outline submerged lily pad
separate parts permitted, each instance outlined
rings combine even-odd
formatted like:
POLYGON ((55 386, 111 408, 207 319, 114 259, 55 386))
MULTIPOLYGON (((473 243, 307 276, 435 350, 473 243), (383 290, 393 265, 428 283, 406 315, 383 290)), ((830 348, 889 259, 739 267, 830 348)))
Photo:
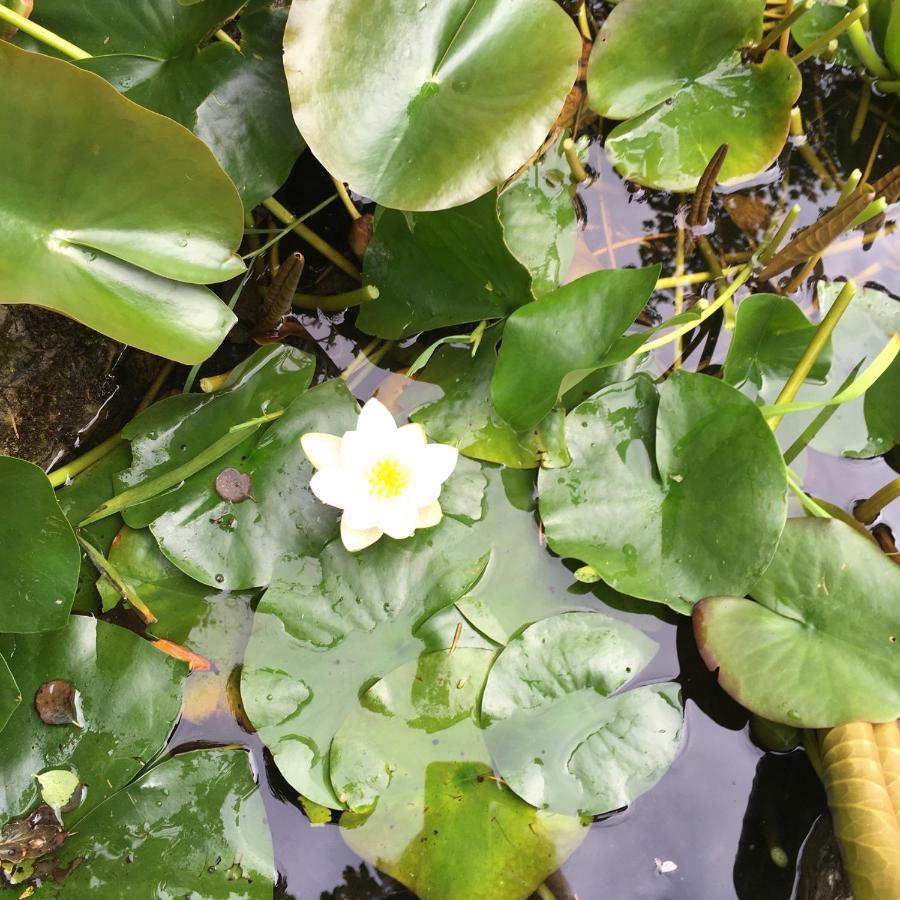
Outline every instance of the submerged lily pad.
POLYGON ((77 812, 79 818, 129 781, 164 748, 165 742, 179 715, 185 667, 125 629, 88 617, 74 616, 66 627, 39 635, 18 635, 8 662, 24 698, 0 736, 0 815, 9 818, 24 814, 38 800, 39 788, 34 776, 50 769, 72 769, 87 787, 85 798, 77 812), (39 717, 33 702, 39 686, 56 678, 72 683, 78 696, 79 724, 47 725, 39 717))
POLYGON ((772 721, 803 728, 826 728, 853 721, 885 722, 900 717, 900 612, 896 601, 900 594, 900 569, 870 540, 839 520, 789 519, 772 563, 750 592, 754 601, 736 597, 709 597, 694 608, 694 631, 703 657, 710 669, 717 670, 720 685, 746 708, 772 721))
POLYGON ((469 528, 447 516, 440 524, 403 541, 381 541, 356 555, 348 552, 338 540, 329 544, 317 558, 286 559, 277 571, 256 612, 242 672, 241 687, 245 710, 284 776, 300 793, 317 803, 337 809, 342 805, 329 785, 327 757, 332 738, 346 716, 356 707, 360 693, 370 682, 420 653, 424 643, 415 631, 427 618, 456 601, 478 580, 485 566, 487 547, 465 556, 458 548, 469 528))
POLYGON ((364 260, 365 279, 379 289, 379 298, 363 305, 358 320, 359 327, 365 332, 393 339, 444 326, 502 317, 532 298, 530 273, 513 255, 505 242, 498 217, 496 194, 492 192, 464 206, 446 211, 418 214, 379 210, 375 220, 375 230, 364 260))
POLYGON ((566 468, 539 473, 539 506, 549 543, 557 553, 587 562, 615 589, 636 597, 666 603, 678 612, 688 612, 699 598, 722 592, 718 585, 733 585, 727 593, 742 594, 755 582, 773 556, 787 513, 784 463, 770 429, 752 401, 714 377, 682 372, 657 387, 644 374, 605 389, 575 408, 567 417, 566 440, 572 463, 566 468))
POLYGON ((78 820, 77 833, 71 836, 55 856, 56 869, 65 870, 76 858, 82 861, 60 884, 48 877, 38 894, 53 897, 84 896, 95 892, 110 896, 119 896, 125 881, 132 896, 201 897, 211 900, 271 900, 275 871, 271 838, 262 799, 255 784, 246 753, 239 750, 204 750, 177 756, 163 762, 78 820))
POLYGON ((331 777, 336 791, 355 807, 375 804, 374 812, 345 813, 341 819, 342 835, 353 850, 408 886, 423 900, 462 900, 477 896, 514 900, 529 895, 560 865, 586 835, 587 827, 578 818, 539 811, 523 802, 495 777, 477 720, 477 699, 493 654, 483 649, 432 652, 400 667, 370 687, 336 735, 331 752, 331 777))
MULTIPOLYGON (((578 228, 574 200, 576 189, 562 146, 568 135, 565 131, 553 146, 542 157, 527 168, 499 193, 497 204, 505 241, 514 255, 531 272, 533 292, 537 298, 556 290, 575 257, 578 228)), ((579 139, 576 150, 583 163, 587 157, 587 140, 579 139)))
POLYGON ((0 494, 4 501, 5 511, 0 521, 0 632, 36 632, 58 628, 64 625, 69 615, 78 582, 81 554, 73 532, 58 503, 47 477, 40 468, 27 461, 5 456, 0 458, 0 494))
POLYGON ((588 71, 589 101, 593 109, 607 118, 628 120, 611 132, 604 147, 612 162, 625 177, 645 185, 677 191, 693 190, 718 146, 727 142, 729 151, 719 177, 725 183, 748 177, 766 168, 777 157, 787 137, 791 107, 800 94, 801 80, 796 66, 784 55, 771 50, 759 65, 744 64, 735 51, 761 37, 764 0, 724 0, 712 7, 703 0, 684 0, 676 4, 663 0, 625 0, 608 16, 594 44, 588 71))
POLYGON ((576 279, 536 302, 521 307, 510 316, 503 330, 503 338, 491 387, 491 396, 498 412, 518 432, 537 425, 565 393, 603 364, 604 358, 614 343, 634 321, 652 294, 660 271, 659 265, 640 269, 617 269, 594 272, 576 279))
POLYGON ((645 685, 611 697, 646 666, 658 650, 656 644, 632 626, 597 613, 570 612, 537 622, 524 630, 502 650, 490 672, 481 703, 482 719, 487 726, 486 739, 500 775, 515 792, 534 806, 569 815, 597 815, 623 807, 651 788, 668 769, 679 747, 683 716, 678 685, 672 683, 645 685))
POLYGON ((375 5, 368 0, 303 0, 292 5, 285 40, 285 63, 296 124, 312 151, 333 176, 384 206, 409 210, 437 210, 470 202, 511 176, 539 147, 555 121, 575 80, 582 42, 572 20, 554 3, 543 0, 521 0, 513 5, 503 0, 449 0, 439 3, 401 0, 375 5))
POLYGON ((0 99, 0 120, 19 123, 0 132, 0 156, 18 161, 0 175, 0 303, 35 303, 69 316, 117 340, 184 363, 198 363, 211 354, 236 321, 232 312, 203 284, 222 281, 245 269, 234 252, 242 237, 242 208, 235 189, 205 146, 178 125, 126 101, 100 79, 67 63, 0 43, 0 58, 5 88, 0 99))

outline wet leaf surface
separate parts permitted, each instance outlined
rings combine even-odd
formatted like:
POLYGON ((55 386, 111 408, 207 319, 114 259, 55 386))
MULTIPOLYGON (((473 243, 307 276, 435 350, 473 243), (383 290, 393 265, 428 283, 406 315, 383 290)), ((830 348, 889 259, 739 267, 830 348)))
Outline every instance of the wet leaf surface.
POLYGON ((750 590, 753 601, 736 597, 709 597, 694 609, 694 627, 699 647, 709 668, 719 670, 719 684, 741 704, 772 721, 800 727, 823 728, 857 720, 881 722, 900 717, 900 616, 895 599, 900 595, 900 570, 875 544, 839 520, 789 519, 776 553, 768 569, 750 590))
POLYGON ((497 411, 517 432, 533 428, 547 415, 562 396, 599 366, 614 343, 636 319, 650 297, 660 273, 659 266, 640 269, 623 269, 595 272, 572 281, 544 297, 515 311, 506 323, 491 387, 491 395, 497 411))
POLYGON ((414 659, 424 647, 416 629, 423 621, 461 597, 481 576, 486 560, 487 546, 474 553, 458 549, 469 528, 447 516, 439 525, 404 541, 382 541, 356 554, 349 554, 338 540, 328 545, 318 558, 285 558, 257 609, 242 671, 241 690, 246 712, 273 756, 281 772, 298 791, 315 802, 338 809, 341 805, 328 782, 327 758, 331 741, 342 721, 355 707, 363 687, 408 659, 414 659))
POLYGON ((638 675, 656 653, 656 644, 632 626, 597 613, 569 612, 538 621, 511 640, 499 655, 490 672, 481 703, 481 716, 487 727, 485 737, 500 775, 516 793, 535 806, 570 815, 596 815, 626 806, 656 783, 672 763, 680 742, 683 716, 678 686, 673 683, 646 685, 616 695, 617 691, 638 675))
POLYGON ((296 124, 313 152, 333 176, 384 206, 409 210, 441 209, 473 201, 512 175, 537 150, 551 128, 576 77, 582 41, 573 23, 557 5, 539 0, 522 0, 514 6, 497 0, 460 0, 424 5, 417 0, 394 0, 376 9, 368 0, 306 0, 292 8, 285 37, 285 64, 296 124), (347 52, 351 46, 354 66, 347 66, 347 52), (498 114, 503 116, 504 128, 496 128, 498 114))
POLYGON ((14 712, 0 737, 0 757, 3 761, 3 777, 0 781, 0 816, 11 818, 24 814, 38 798, 38 786, 34 776, 51 769, 71 769, 87 787, 85 799, 67 825, 72 825, 135 775, 162 750, 181 709, 181 684, 187 669, 127 630, 88 617, 74 616, 66 627, 39 635, 18 635, 7 661, 25 699, 14 712), (41 685, 52 680, 66 680, 80 692, 80 726, 50 726, 41 721, 32 701, 41 685))
POLYGON ((542 471, 539 478, 539 508, 551 548, 561 555, 575 558, 592 565, 613 588, 636 597, 666 603, 678 612, 687 612, 698 599, 722 591, 717 585, 735 585, 728 593, 742 594, 755 582, 773 556, 787 513, 784 465, 771 431, 752 402, 721 381, 701 374, 684 373, 670 378, 657 390, 643 374, 605 389, 576 408, 567 416, 566 437, 573 464, 563 469, 542 471))
POLYGON ((364 274, 367 282, 375 285, 381 294, 378 299, 364 304, 357 320, 362 331, 395 340, 424 330, 503 316, 532 299, 530 273, 513 255, 505 242, 497 211, 497 193, 491 192, 466 205, 441 212, 407 213, 382 209, 376 215, 373 235, 364 259, 364 274))
POLYGON ((198 363, 213 353, 235 321, 233 314, 204 284, 222 281, 245 269, 234 253, 242 234, 242 209, 236 191, 203 144, 174 123, 130 104, 101 80, 66 63, 19 49, 0 43, 0 58, 7 86, 0 109, 1 119, 20 122, 20 128, 3 130, 0 147, 4 156, 21 160, 0 179, 3 215, 0 230, 0 254, 10 261, 28 255, 32 264, 8 266, 1 283, 0 302, 37 304, 61 312, 117 340, 186 363, 198 363), (178 176, 172 178, 171 159, 178 158, 178 176))
POLYGON ((4 728, 8 720, 22 699, 16 681, 9 669, 4 656, 0 653, 0 732, 4 728))
POLYGON ((81 554, 73 533, 55 498, 53 489, 42 470, 31 463, 10 457, 0 457, 0 492, 7 510, 15 513, 0 517, 0 632, 37 632, 61 627, 67 620, 76 590, 81 554))
POLYGON ((61 885, 48 879, 38 894, 56 897, 80 896, 100 891, 115 897, 125 883, 133 896, 202 897, 211 900, 267 900, 271 898, 275 873, 271 839, 263 803, 250 770, 246 754, 239 750, 204 750, 177 756, 160 763, 134 783, 116 793, 79 821, 77 831, 57 854, 58 865, 82 860, 61 885))
POLYGON ((429 653, 394 670, 371 687, 337 733, 331 752, 331 777, 336 791, 355 806, 377 801, 372 814, 343 813, 342 835, 354 851, 397 878, 426 900, 467 898, 479 895, 512 899, 529 895, 577 847, 587 830, 579 819, 537 810, 521 801, 495 777, 477 720, 477 698, 493 655, 490 651, 470 648, 429 653))

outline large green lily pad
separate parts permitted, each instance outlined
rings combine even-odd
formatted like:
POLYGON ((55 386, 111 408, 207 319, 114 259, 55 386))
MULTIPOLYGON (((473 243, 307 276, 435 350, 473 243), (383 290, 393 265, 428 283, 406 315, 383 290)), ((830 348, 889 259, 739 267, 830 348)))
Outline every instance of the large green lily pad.
POLYGON ((597 613, 570 611, 530 625, 501 651, 489 674, 480 705, 487 743, 500 775, 511 788, 533 806, 569 815, 598 815, 626 806, 653 786, 668 769, 679 747, 683 716, 678 685, 671 683, 647 685, 611 696, 648 665, 658 648, 635 627, 597 613))
POLYGON ((538 149, 551 128, 576 77, 582 42, 572 20, 551 0, 449 0, 439 3, 393 0, 374 5, 368 0, 302 0, 292 5, 285 40, 285 63, 295 120, 310 148, 332 175, 384 206, 409 210, 435 210, 468 203, 510 177, 538 149))
POLYGON ((129 103, 98 77, 63 62, 0 43, 0 65, 5 73, 0 118, 18 125, 0 132, 0 156, 17 162, 0 172, 0 303, 34 303, 56 310, 122 342, 186 363, 199 363, 213 352, 236 320, 230 310, 204 285, 238 274, 245 268, 234 252, 242 236, 242 208, 236 191, 207 148, 178 124, 129 103))
POLYGON ((176 120, 204 140, 237 187, 248 210, 273 193, 283 183, 303 145, 292 119, 282 60, 282 39, 288 11, 268 0, 214 0, 188 8, 174 0, 149 0, 136 4, 128 0, 41 0, 34 12, 34 20, 60 34, 93 55, 79 65, 102 76, 133 101, 176 120), (209 39, 214 31, 240 11, 240 52, 227 43, 209 39))
MULTIPOLYGON (((723 376, 726 382, 738 388, 748 381, 759 390, 768 378, 780 378, 782 383, 792 373, 817 328, 791 299, 773 294, 757 294, 744 299, 738 308, 735 329, 725 362, 723 376)), ((827 376, 831 363, 831 341, 815 361, 808 376, 809 380, 822 381, 827 376)))
POLYGON ((185 666, 153 648, 151 644, 124 629, 89 617, 74 616, 66 627, 39 635, 18 635, 7 660, 24 699, 15 711, 0 737, 0 815, 10 818, 26 813, 39 798, 39 787, 34 776, 49 769, 73 770, 87 787, 84 801, 75 814, 79 819, 126 783, 161 752, 179 714, 185 666), (40 685, 56 680, 66 681, 78 692, 75 707, 78 724, 49 725, 40 720, 33 701, 40 685))
POLYGON ((180 755, 163 762, 78 820, 77 834, 69 838, 55 858, 60 869, 79 857, 82 861, 60 885, 48 877, 38 895, 65 898, 98 892, 108 896, 120 895, 125 883, 131 896, 202 897, 206 900, 269 900, 272 894, 275 871, 271 837, 262 798, 254 782, 245 751, 236 750, 205 750, 180 755))
POLYGON ((492 192, 464 206, 441 212, 408 214, 381 209, 375 218, 375 230, 364 259, 364 275, 380 292, 379 298, 362 306, 358 320, 359 327, 365 332, 393 339, 444 326, 501 317, 532 299, 530 274, 508 249, 498 217, 496 193, 492 192))
POLYGON ((770 720, 797 727, 825 728, 856 720, 882 722, 900 717, 900 611, 896 602, 900 594, 900 569, 871 541, 840 520, 789 519, 771 565, 751 590, 754 601, 737 597, 709 597, 694 608, 694 631, 705 662, 718 673, 719 684, 744 706, 770 720))
POLYGON ((246 712, 286 778, 300 793, 317 803, 336 808, 342 805, 329 786, 327 761, 331 740, 343 720, 357 705, 360 692, 374 680, 422 651, 423 639, 415 632, 425 619, 456 601, 478 580, 485 566, 487 548, 466 557, 456 549, 469 527, 447 517, 437 527, 423 531, 404 541, 382 541, 357 554, 349 554, 338 540, 328 545, 318 558, 286 559, 259 603, 242 671, 241 690, 246 712))
POLYGON ((763 0, 725 0, 713 6, 701 0, 685 0, 676 4, 661 0, 625 0, 607 18, 594 45, 588 71, 589 103, 606 118, 628 120, 611 132, 604 147, 613 164, 626 178, 654 187, 678 191, 693 190, 718 147, 725 142, 730 148, 719 177, 725 183, 748 177, 766 168, 778 155, 787 137, 791 107, 799 95, 801 78, 795 65, 782 54, 770 51, 759 65, 745 65, 735 51, 757 40, 762 32, 763 0))
POLYGON ((677 611, 688 612, 699 598, 722 592, 717 585, 734 585, 727 593, 741 595, 756 581, 774 554, 786 515, 786 477, 783 461, 773 435, 752 401, 714 377, 682 372, 657 387, 644 374, 605 389, 575 408, 567 417, 566 440, 572 463, 566 468, 539 473, 539 509, 550 545, 558 554, 582 560, 594 567, 606 582, 623 593, 668 604, 677 611))
POLYGON ((640 269, 614 269, 595 272, 578 278, 540 300, 521 307, 510 316, 503 330, 503 337, 491 386, 491 395, 498 413, 518 432, 533 428, 547 415, 563 394, 601 365, 606 354, 641 312, 653 291, 660 272, 659 265, 640 269))
POLYGON ((22 698, 15 680, 2 654, 0 654, 0 732, 4 728, 10 717, 20 703, 22 698))
MULTIPOLYGON (((537 298, 556 290, 575 257, 578 229, 574 200, 577 185, 573 180, 562 146, 568 135, 565 131, 548 151, 499 192, 497 204, 505 241, 514 255, 529 271, 532 277, 532 290, 537 298)), ((587 159, 587 139, 581 138, 575 148, 582 162, 587 159)))
POLYGON ((4 499, 5 511, 0 521, 0 632, 34 632, 55 629, 64 625, 69 615, 78 582, 81 554, 73 532, 54 495, 53 489, 41 468, 24 460, 2 456, 0 460, 0 495, 4 499))
POLYGON ((579 819, 536 810, 519 799, 495 777, 477 720, 477 700, 493 654, 488 650, 460 648, 429 653, 398 668, 369 688, 336 735, 331 752, 331 776, 336 791, 355 807, 375 804, 374 811, 361 814, 345 813, 341 819, 342 835, 353 850, 412 889, 422 900, 461 900, 479 896, 512 900, 530 895, 559 866, 585 836, 587 828, 579 819))

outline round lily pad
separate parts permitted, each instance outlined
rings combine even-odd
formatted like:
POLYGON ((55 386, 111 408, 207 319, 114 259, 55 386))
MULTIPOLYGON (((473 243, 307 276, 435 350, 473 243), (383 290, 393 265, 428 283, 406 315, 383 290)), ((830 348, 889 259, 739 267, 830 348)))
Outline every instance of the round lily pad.
POLYGON ((608 387, 574 409, 566 419, 566 442, 573 461, 567 468, 541 471, 539 478, 539 509, 550 545, 557 553, 589 563, 613 588, 632 596, 665 603, 680 612, 688 612, 699 598, 722 592, 717 585, 734 585, 727 593, 742 595, 755 582, 773 556, 787 514, 785 465, 773 435, 756 406, 737 390, 708 375, 681 372, 656 388, 645 374, 608 387))
POLYGON ((575 79, 582 41, 572 20, 551 0, 479 0, 447 0, 439 3, 416 0, 300 0, 292 5, 285 38, 285 65, 296 124, 314 154, 335 177, 384 206, 408 210, 442 209, 472 201, 511 176, 539 147, 552 126, 575 79))
POLYGON ((532 805, 566 814, 595 815, 623 807, 654 785, 670 766, 679 746, 683 716, 678 685, 671 683, 646 685, 615 695, 650 662, 658 646, 634 627, 597 613, 571 611, 537 622, 512 639, 501 652, 489 674, 481 704, 482 722, 487 726, 486 740, 499 772, 509 786, 532 805))
POLYGON ((720 685, 748 709, 773 721, 802 728, 826 728, 853 721, 885 722, 900 717, 900 569, 870 540, 839 520, 789 519, 772 563, 751 590, 753 601, 739 597, 709 597, 694 608, 694 631, 703 657, 711 670, 717 670, 720 685))

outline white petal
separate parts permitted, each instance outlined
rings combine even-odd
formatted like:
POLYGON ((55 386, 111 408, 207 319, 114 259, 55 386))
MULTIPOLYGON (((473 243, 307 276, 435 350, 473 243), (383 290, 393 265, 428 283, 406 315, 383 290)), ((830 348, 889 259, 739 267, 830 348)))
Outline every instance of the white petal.
POLYGON ((357 425, 357 432, 365 434, 368 439, 386 435, 393 435, 398 429, 391 413, 380 401, 373 397, 364 404, 357 425))
POLYGON ((312 464, 317 469, 322 469, 340 465, 341 459, 341 440, 338 436, 324 433, 306 433, 301 438, 301 445, 304 452, 312 464))
POLYGON ((343 508, 347 500, 346 480, 340 467, 317 471, 310 480, 310 488, 314 495, 325 504, 339 508, 343 508))
POLYGON ((443 483, 451 475, 457 464, 459 454, 457 449, 448 445, 432 443, 425 448, 423 468, 427 477, 434 479, 439 483, 443 483))
POLYGON ((418 510, 413 506, 406 504, 385 505, 379 510, 378 525, 388 536, 397 539, 403 539, 413 535, 418 521, 418 510))
POLYGON ((379 516, 379 509, 378 504, 371 501, 366 497, 362 498, 355 495, 350 497, 344 509, 343 520, 349 527, 355 530, 366 530, 376 526, 379 516))
POLYGON ((418 519, 416 527, 418 529, 434 527, 442 520, 442 510, 439 502, 436 501, 423 507, 418 510, 418 519))
POLYGON ((397 429, 397 442, 410 449, 420 449, 425 447, 427 443, 427 436, 423 427, 417 423, 409 423, 397 429))
POLYGON ((357 529, 351 528, 342 519, 341 526, 341 538, 344 545, 349 552, 357 552, 373 544, 382 536, 383 532, 379 528, 357 529))

